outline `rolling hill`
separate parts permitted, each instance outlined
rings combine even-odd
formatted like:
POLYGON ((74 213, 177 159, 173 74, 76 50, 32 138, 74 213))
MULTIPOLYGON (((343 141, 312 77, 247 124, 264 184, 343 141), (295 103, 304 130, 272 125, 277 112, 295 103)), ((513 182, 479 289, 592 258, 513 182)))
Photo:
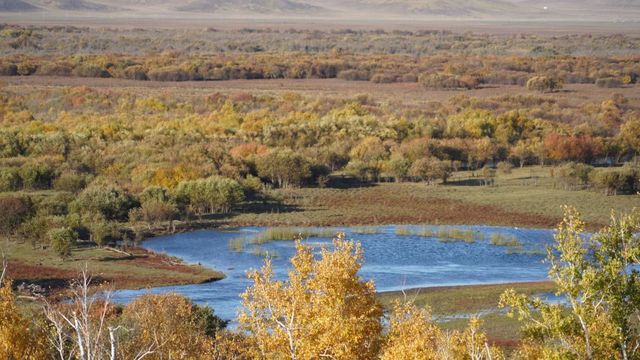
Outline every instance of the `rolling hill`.
POLYGON ((0 12, 16 12, 31 11, 39 9, 29 3, 28 3, 21 0, 0 0, 0 12))
POLYGON ((174 10, 190 12, 226 12, 241 13, 245 12, 252 13, 295 13, 316 14, 324 10, 323 7, 301 2, 288 0, 253 0, 249 1, 241 0, 195 0, 182 5, 176 6, 174 10))
POLYGON ((0 0, 0 12, 9 13, 13 12, 44 11, 52 14, 56 12, 99 13, 107 11, 127 17, 143 17, 148 15, 173 17, 234 16, 259 17, 265 16, 278 17, 311 17, 365 19, 383 19, 389 17, 400 19, 404 17, 415 19, 451 18, 480 20, 484 19, 507 20, 600 20, 604 21, 633 20, 640 18, 640 1, 634 0, 543 0, 539 2, 532 2, 528 0, 0 0))

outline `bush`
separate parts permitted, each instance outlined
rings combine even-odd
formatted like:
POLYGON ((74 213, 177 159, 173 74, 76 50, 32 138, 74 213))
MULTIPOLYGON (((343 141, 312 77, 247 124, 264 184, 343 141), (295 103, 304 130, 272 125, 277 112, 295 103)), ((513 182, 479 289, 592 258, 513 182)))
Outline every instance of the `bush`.
POLYGON ((595 83, 596 86, 604 88, 618 88, 623 87, 623 82, 621 79, 612 77, 609 77, 605 78, 598 78, 595 83))
POLYGON ((419 83, 426 88, 433 89, 457 89, 465 87, 458 79, 455 75, 444 74, 440 73, 434 74, 423 74, 419 79, 419 83))
POLYGON ((191 80, 188 72, 185 71, 175 66, 162 67, 164 68, 154 69, 150 70, 147 74, 147 76, 150 80, 157 81, 186 81, 191 80))
POLYGON ((368 81, 370 77, 368 71, 356 70, 351 69, 349 70, 344 70, 339 72, 337 76, 337 78, 344 80, 355 81, 368 81))
POLYGON ((33 204, 30 198, 11 196, 0 197, 0 234, 7 236, 14 232, 17 228, 33 214, 33 204))
POLYGON ((526 86, 528 90, 536 91, 541 92, 553 92, 562 88, 563 86, 561 82, 557 79, 551 77, 545 76, 536 76, 529 79, 527 82, 526 86))
POLYGON ((497 164, 497 169, 504 174, 511 174, 513 168, 513 164, 509 163, 511 162, 502 161, 497 164))
POLYGON ((73 71, 73 65, 66 63, 61 63, 55 62, 57 63, 47 63, 39 67, 37 71, 37 75, 54 76, 68 76, 72 75, 73 71))
POLYGON ((75 193, 79 192, 86 187, 86 179, 84 175, 73 173, 64 173, 57 178, 54 182, 54 189, 60 191, 65 191, 75 193))
POLYGON ((59 228, 53 229, 48 232, 48 236, 50 244, 52 248, 60 257, 64 259, 68 258, 71 254, 72 247, 76 244, 78 236, 76 232, 67 227, 59 228))
POLYGON ((98 214, 102 215, 106 220, 127 220, 129 209, 133 208, 135 204, 129 195, 120 189, 110 186, 93 186, 82 191, 78 197, 72 204, 73 211, 82 214, 89 214, 93 215, 98 214))
POLYGON ((50 189, 53 181, 55 177, 55 173, 52 167, 44 163, 38 162, 32 162, 23 166, 20 170, 20 175, 23 186, 30 189, 50 189))
POLYGON ((93 64, 82 64, 75 67, 72 72, 73 75, 79 77, 107 78, 111 77, 109 71, 99 65, 93 64))
POLYGON ((128 79, 137 80, 148 80, 148 77, 146 71, 143 66, 139 65, 133 65, 135 66, 130 66, 126 68, 123 72, 123 74, 124 78, 128 79))
POLYGON ((599 188, 603 189, 606 195, 617 195, 618 191, 622 190, 625 185, 625 177, 619 171, 613 170, 599 170, 592 173, 591 180, 594 185, 599 188))
POLYGON ((0 66, 0 75, 5 76, 14 76, 18 75, 18 72, 17 65, 8 63, 1 63, 0 66))
POLYGON ((397 79, 395 75, 386 73, 376 73, 371 77, 370 81, 376 83, 393 83, 397 81, 396 79, 397 79))
POLYGON ((590 181, 590 176, 594 169, 593 166, 581 163, 570 162, 559 169, 558 174, 560 178, 566 185, 573 186, 579 185, 581 186, 588 185, 590 181))
POLYGON ((0 171, 0 192, 6 192, 15 191, 19 189, 22 185, 22 181, 19 173, 19 169, 15 168, 2 168, 0 171))

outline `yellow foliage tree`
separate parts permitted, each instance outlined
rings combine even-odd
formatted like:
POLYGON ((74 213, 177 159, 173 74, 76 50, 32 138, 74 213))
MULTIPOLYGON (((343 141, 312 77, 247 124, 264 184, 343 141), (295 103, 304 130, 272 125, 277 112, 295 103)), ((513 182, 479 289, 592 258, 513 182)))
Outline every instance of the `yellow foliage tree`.
POLYGON ((344 239, 344 235, 340 233, 333 243, 334 251, 322 248, 320 260, 315 259, 312 249, 298 241, 296 245, 297 253, 291 260, 293 268, 289 273, 287 281, 274 280, 270 260, 266 261, 262 271, 249 274, 253 284, 242 296, 244 308, 239 315, 239 322, 242 329, 252 334, 263 358, 315 359, 326 357, 336 359, 372 359, 377 357, 380 341, 382 308, 375 298, 375 287, 373 283, 363 281, 357 274, 362 265, 363 252, 360 245, 344 239))
POLYGON ((10 281, 4 281, 0 279, 1 284, 0 291, 0 358, 10 360, 37 360, 47 358, 47 345, 46 338, 39 327, 35 327, 35 321, 25 318, 21 313, 16 304, 10 281))
POLYGON ((398 360, 407 359, 424 360, 439 359, 437 350, 438 338, 442 336, 439 328, 434 325, 431 320, 431 313, 426 309, 418 308, 409 303, 395 302, 389 321, 389 332, 386 339, 385 345, 380 358, 382 360, 398 360))
POLYGON ((120 349, 122 359, 132 359, 144 348, 152 349, 151 353, 143 359, 149 360, 172 359, 178 359, 193 360, 213 357, 213 339, 204 333, 200 320, 195 311, 192 303, 186 297, 176 294, 153 295, 149 294, 140 297, 126 307, 123 312, 125 327, 131 329, 127 337, 123 339, 120 349))

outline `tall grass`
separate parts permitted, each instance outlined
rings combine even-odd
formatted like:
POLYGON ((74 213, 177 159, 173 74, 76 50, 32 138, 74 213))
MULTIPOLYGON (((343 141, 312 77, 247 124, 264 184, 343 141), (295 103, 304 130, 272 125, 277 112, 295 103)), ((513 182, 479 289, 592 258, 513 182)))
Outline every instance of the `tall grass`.
POLYGON ((416 236, 425 237, 435 237, 436 235, 434 231, 431 228, 424 226, 417 230, 415 234, 416 236))
POLYGON ((423 226, 414 230, 406 226, 404 227, 396 227, 395 234, 399 236, 410 236, 429 237, 438 238, 440 242, 454 242, 463 241, 469 243, 473 243, 477 240, 484 240, 484 234, 470 229, 466 230, 447 227, 439 227, 435 229, 427 226, 423 226))
POLYGON ((264 249, 259 246, 255 246, 251 251, 251 254, 258 257, 271 258, 275 258, 279 257, 279 253, 277 251, 273 250, 269 251, 264 249))
POLYGON ((506 251, 507 256, 508 255, 526 255, 539 256, 543 256, 547 254, 545 250, 541 249, 525 249, 521 247, 517 247, 515 248, 511 248, 506 251))
POLYGON ((413 234, 410 228, 408 227, 403 226, 401 227, 396 227, 395 232, 396 235, 399 236, 412 236, 413 234))
POLYGON ((299 228, 277 227, 275 228, 270 228, 258 234, 251 239, 250 243, 255 245, 264 244, 273 241, 288 241, 313 237, 322 238, 331 238, 336 236, 336 231, 332 229, 309 229, 299 228))
POLYGON ((501 234, 495 233, 491 236, 490 244, 497 246, 508 247, 521 247, 524 245, 514 236, 506 236, 501 234))
POLYGON ((354 227, 351 229, 351 233, 356 234, 361 234, 365 235, 370 234, 377 234, 381 233, 380 228, 373 226, 357 226, 359 227, 354 227))
POLYGON ((244 237, 237 237, 239 238, 234 238, 230 240, 229 239, 228 246, 229 250, 237 252, 239 252, 243 251, 246 245, 247 239, 244 237))

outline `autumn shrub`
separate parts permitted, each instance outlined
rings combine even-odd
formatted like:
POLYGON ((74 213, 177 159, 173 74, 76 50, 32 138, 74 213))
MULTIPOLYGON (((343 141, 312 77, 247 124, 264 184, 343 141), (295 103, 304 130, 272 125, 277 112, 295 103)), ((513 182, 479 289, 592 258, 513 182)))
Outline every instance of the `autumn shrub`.
POLYGON ((185 81, 192 80, 189 75, 188 72, 176 66, 162 67, 164 68, 153 69, 149 70, 146 75, 150 80, 159 81, 185 81))
POLYGON ((527 89, 532 91, 536 91, 544 93, 557 91, 563 87, 562 82, 559 80, 552 77, 546 76, 536 76, 529 79, 526 84, 527 89))
POLYGON ((608 77, 604 78, 598 78, 595 83, 596 86, 604 88, 618 88, 623 87, 623 83, 621 79, 613 77, 608 77))
POLYGON ((419 77, 419 83, 426 88, 433 89, 446 89, 450 90, 465 87, 458 78, 454 75, 439 73, 432 74, 424 74, 419 77))
POLYGON ((337 78, 344 80, 357 81, 367 81, 371 78, 368 71, 357 70, 353 69, 348 69, 350 70, 345 70, 341 71, 337 74, 337 78))
POLYGON ((109 71, 100 65, 88 63, 89 64, 80 64, 74 67, 73 72, 72 70, 72 75, 79 77, 87 77, 104 78, 108 78, 112 76, 109 71))
POLYGON ((397 81, 397 76, 393 74, 387 73, 376 73, 371 76, 370 81, 376 83, 392 83, 397 81))

